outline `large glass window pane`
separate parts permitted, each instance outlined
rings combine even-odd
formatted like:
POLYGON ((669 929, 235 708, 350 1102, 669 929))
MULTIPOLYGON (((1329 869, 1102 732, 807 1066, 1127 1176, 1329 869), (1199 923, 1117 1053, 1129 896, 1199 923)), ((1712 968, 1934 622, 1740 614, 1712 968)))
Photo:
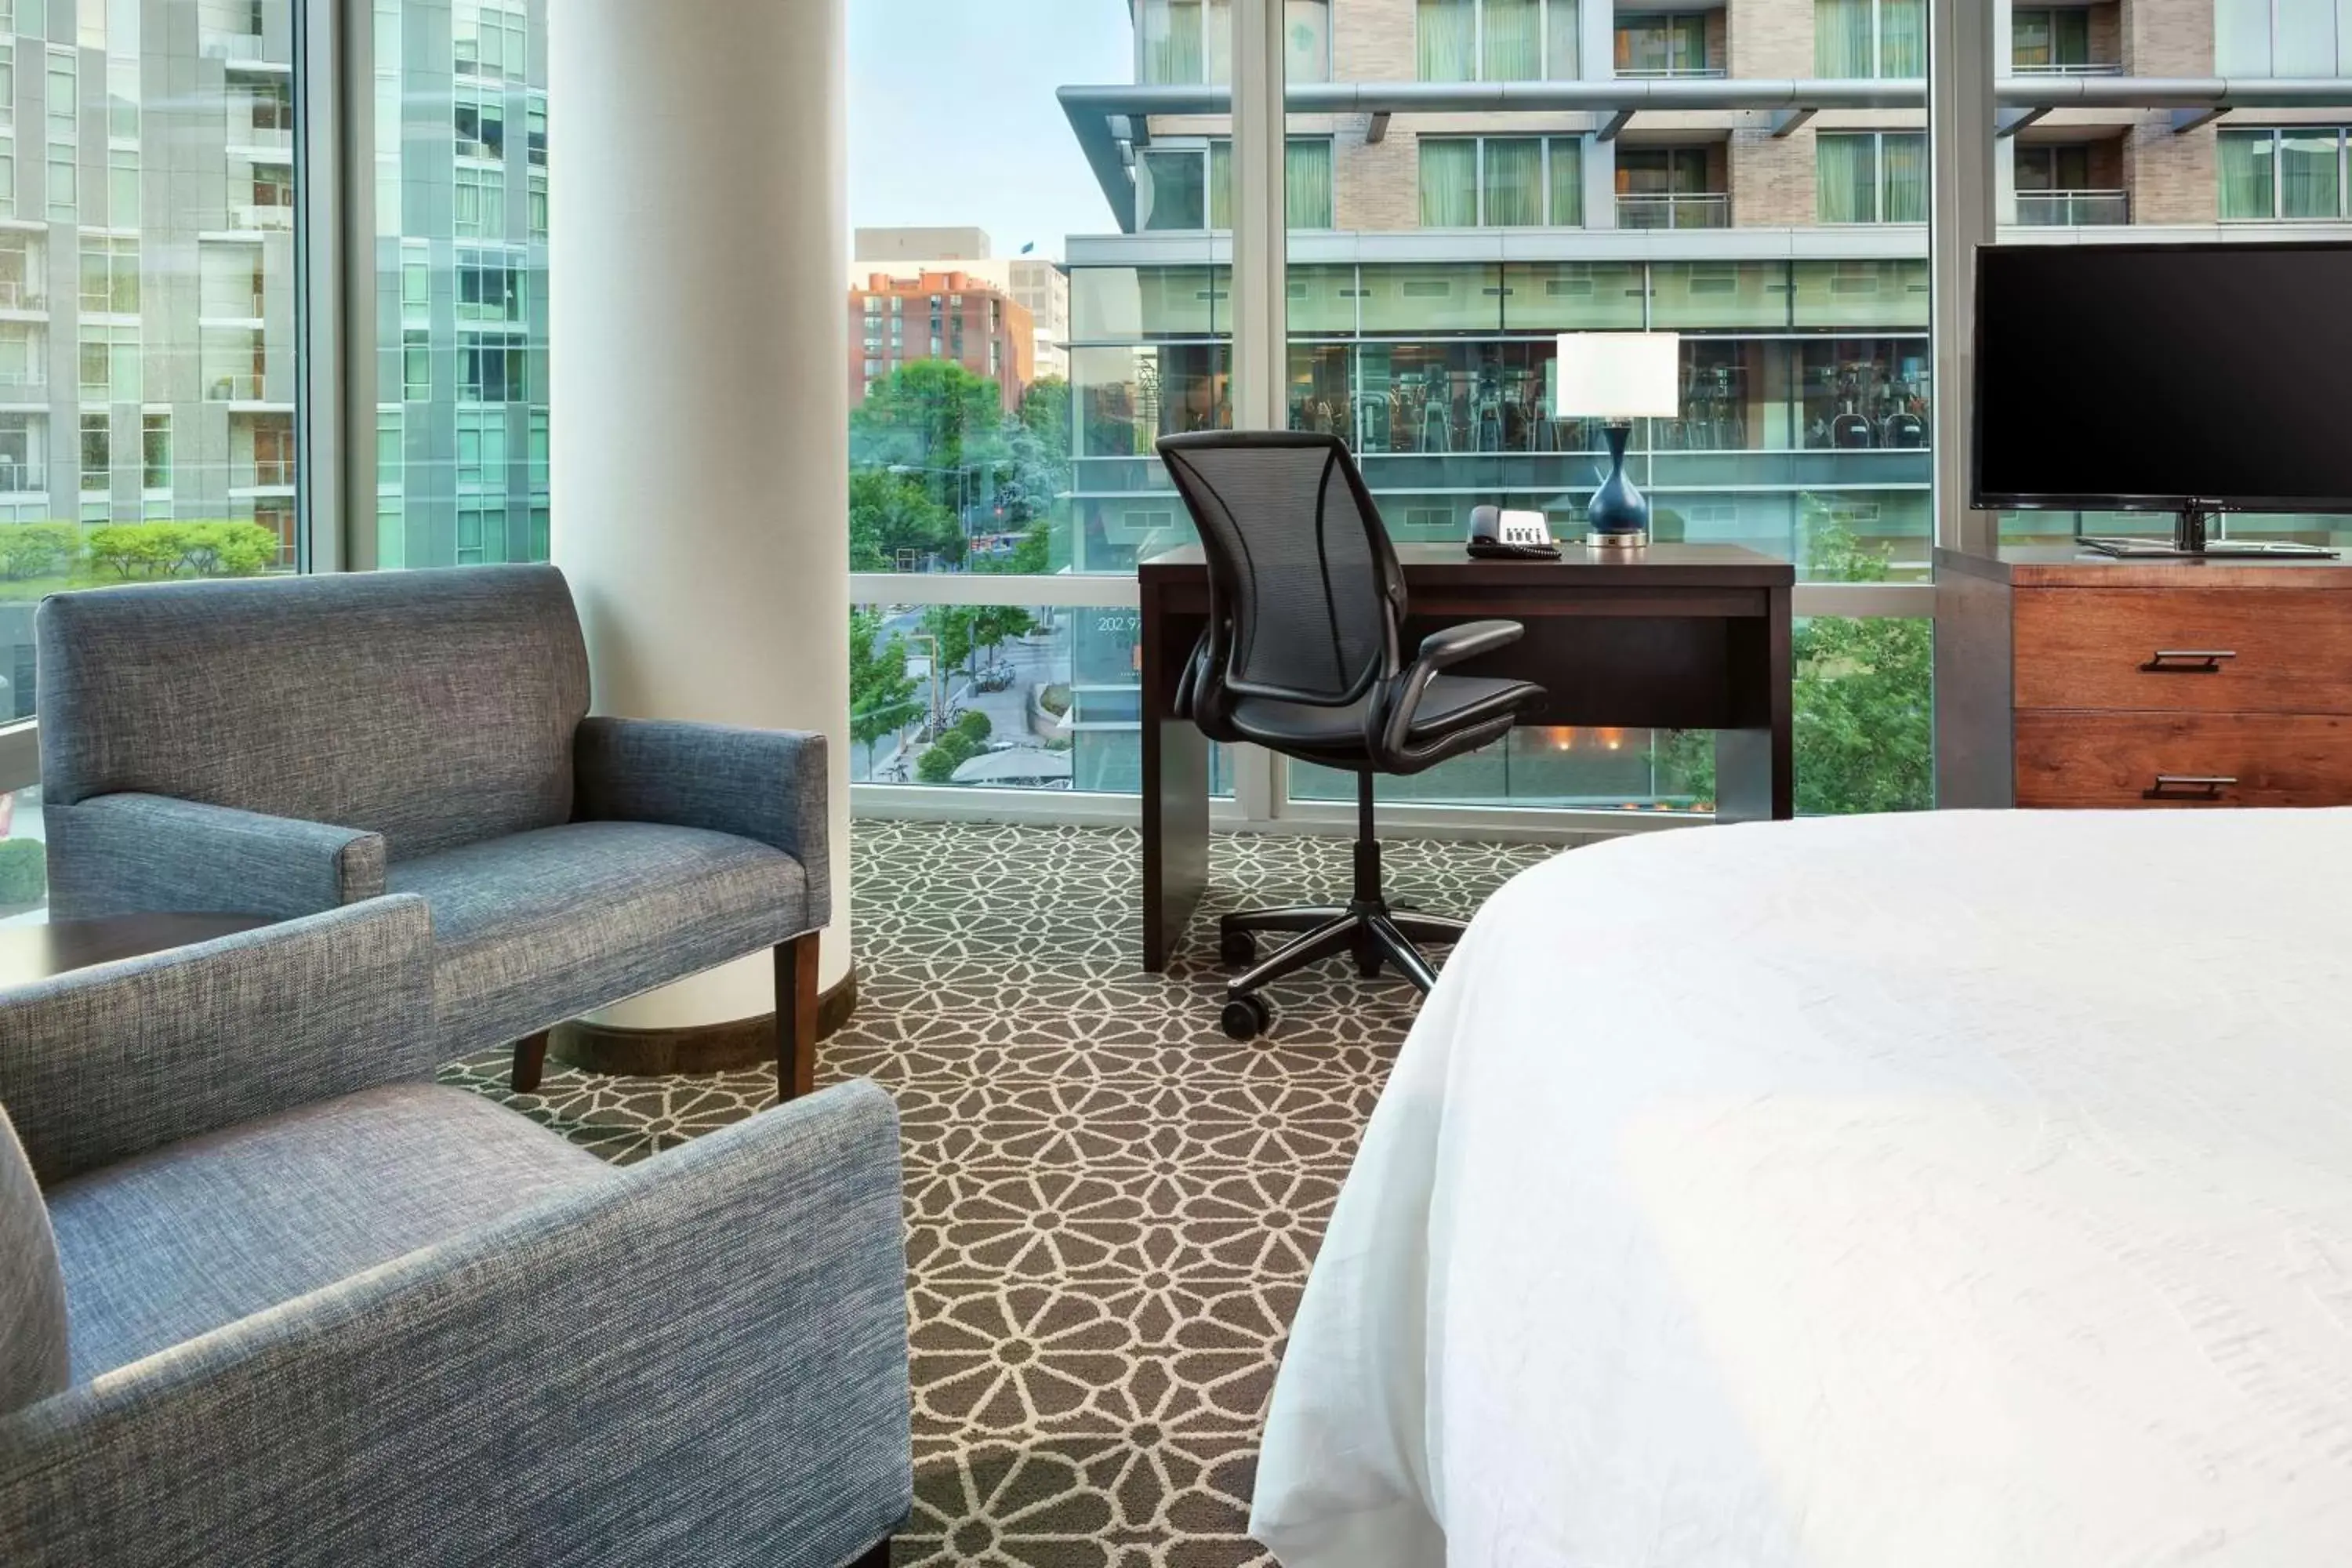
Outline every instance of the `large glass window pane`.
POLYGON ((374 0, 377 336, 374 363, 378 421, 378 563, 410 568, 544 559, 547 546, 532 518, 550 505, 548 474, 529 465, 526 433, 547 421, 547 240, 528 195, 549 166, 544 47, 548 0, 465 0, 454 9, 443 0, 374 0))
POLYGON ((1866 78, 1874 75, 1875 61, 1875 18, 1873 0, 1814 0, 1814 60, 1816 74, 1828 79, 1866 78))
POLYGON ((1137 157, 1136 187, 1139 227, 1145 230, 1197 230, 1209 226, 1207 150, 1198 145, 1147 149, 1137 157))
POLYGON ((2336 218, 2343 213, 2340 194, 2341 134, 2333 129, 2312 132, 2289 132, 2281 133, 2278 155, 2281 216, 2287 218, 2336 218))
POLYGON ((1486 226, 1492 227, 1530 226, 1544 222, 1544 187, 1541 142, 1534 138, 1491 138, 1485 140, 1483 182, 1486 226))
POLYGON ((1580 138, 1554 138, 1549 141, 1550 199, 1549 223, 1559 226, 1580 226, 1585 223, 1583 201, 1583 141, 1580 138))
POLYGON ((1823 224, 1873 223, 1879 218, 1877 163, 1878 139, 1871 133, 1822 133, 1816 136, 1816 181, 1818 218, 1823 224))
POLYGON ((1575 80, 1580 77, 1581 44, 1579 0, 1549 0, 1546 6, 1547 76, 1553 80, 1575 80))
POLYGON ((1482 58, 1482 79, 1492 82, 1538 79, 1543 72, 1542 24, 1538 0, 1483 0, 1482 58))
POLYGON ((2221 219, 2267 220, 2276 216, 2275 132, 2223 130, 2218 138, 2218 209, 2221 219))
MULTIPOLYGON (((0 243, 0 723, 32 715, 34 608, 48 592, 117 583, 288 571, 300 564, 297 470, 290 444, 264 474, 249 459, 259 432, 292 427, 298 403, 297 149, 292 110, 300 70, 285 0, 243 8, 233 34, 215 28, 212 7, 55 0, 44 8, 19 3, 0 13, 0 216, 19 220, 0 243), (252 16, 271 10, 280 25, 250 26, 252 16), (171 115, 142 116, 142 104, 171 105, 171 115)), ((15 846, 38 835, 36 797, 0 798, 0 919, 20 904, 7 867, 38 866, 15 846)))
POLYGON ((1419 142, 1419 215, 1422 227, 1475 227, 1478 220, 1478 146, 1473 138, 1423 138, 1419 142))
POLYGON ((1334 226, 1332 142, 1325 140, 1291 139, 1286 146, 1286 211, 1287 226, 1299 229, 1328 229, 1334 226))
POLYGON ((1417 75, 1419 79, 1432 81, 1464 81, 1475 79, 1478 58, 1476 44, 1476 0, 1415 0, 1417 75))

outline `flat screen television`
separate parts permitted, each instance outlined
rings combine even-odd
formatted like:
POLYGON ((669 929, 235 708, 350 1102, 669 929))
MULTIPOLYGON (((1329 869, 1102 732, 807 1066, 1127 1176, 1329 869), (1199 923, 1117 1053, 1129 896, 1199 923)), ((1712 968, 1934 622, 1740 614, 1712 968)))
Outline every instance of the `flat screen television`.
POLYGON ((2176 514, 2173 541, 2084 541, 2115 554, 2329 552, 2311 547, 2212 541, 2207 524, 2226 511, 2352 513, 2352 243, 2012 245, 1978 250, 1972 504, 1979 510, 2149 510, 2176 514))

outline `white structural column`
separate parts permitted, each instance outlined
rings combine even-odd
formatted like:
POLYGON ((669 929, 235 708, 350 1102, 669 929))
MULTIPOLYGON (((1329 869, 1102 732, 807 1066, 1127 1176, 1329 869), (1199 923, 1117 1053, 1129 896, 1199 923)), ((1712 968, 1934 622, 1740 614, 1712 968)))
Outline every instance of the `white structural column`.
MULTIPOLYGON (((821 973, 829 987, 848 972, 846 328, 840 279, 846 237, 844 0, 565 0, 550 31, 552 548, 582 605, 599 713, 817 731, 831 737, 833 921, 821 973)), ((764 954, 599 1015, 601 1022, 625 1028, 671 1028, 748 1018, 773 1008, 772 965, 764 954)))

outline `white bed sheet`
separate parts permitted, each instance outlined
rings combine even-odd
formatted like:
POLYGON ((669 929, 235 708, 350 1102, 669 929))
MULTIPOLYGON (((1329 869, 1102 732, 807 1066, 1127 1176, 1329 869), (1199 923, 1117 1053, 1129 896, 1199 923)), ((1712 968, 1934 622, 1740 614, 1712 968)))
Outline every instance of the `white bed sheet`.
POLYGON ((1273 1398, 1256 1487, 1253 1531, 1290 1568, 2346 1568, 2352 1552, 2352 812, 1947 814, 1677 831, 1572 851, 1516 879, 1482 911, 1403 1048, 1315 1266, 1273 1398))

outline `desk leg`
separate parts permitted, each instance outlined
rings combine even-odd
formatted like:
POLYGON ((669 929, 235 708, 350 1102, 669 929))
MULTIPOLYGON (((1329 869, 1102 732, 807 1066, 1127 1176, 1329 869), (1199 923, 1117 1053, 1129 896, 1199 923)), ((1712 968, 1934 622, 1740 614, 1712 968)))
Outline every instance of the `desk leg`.
POLYGON ((1774 590, 1771 614, 1765 618, 1733 621, 1729 631, 1730 674, 1736 687, 1735 704, 1743 722, 1738 727, 1719 731, 1717 738, 1717 817, 1718 821, 1787 820, 1795 816, 1794 789, 1790 596, 1788 590, 1774 590))
POLYGON ((1209 741, 1189 721, 1148 715, 1143 727, 1142 789, 1143 966, 1147 972, 1163 972, 1174 949, 1181 941, 1206 882, 1209 827, 1209 741))

